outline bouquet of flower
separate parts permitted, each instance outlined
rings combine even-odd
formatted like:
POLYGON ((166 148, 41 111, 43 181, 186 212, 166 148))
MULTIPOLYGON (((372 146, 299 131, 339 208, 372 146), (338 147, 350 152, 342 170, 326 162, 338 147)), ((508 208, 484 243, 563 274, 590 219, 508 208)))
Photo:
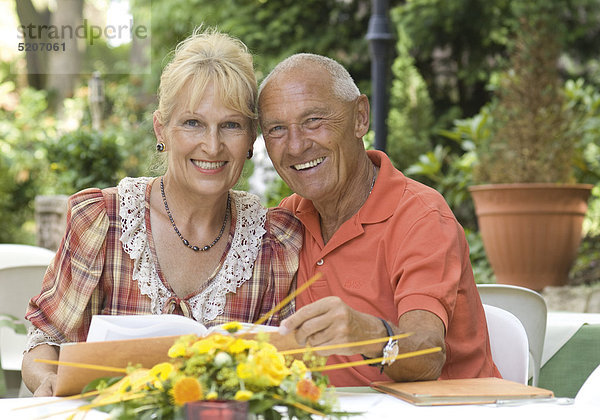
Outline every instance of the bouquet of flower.
MULTIPOLYGON (((328 378, 317 373, 311 373, 303 361, 286 359, 275 347, 259 336, 254 340, 233 335, 240 327, 238 323, 230 323, 223 326, 226 335, 216 334, 203 338, 192 335, 180 337, 169 350, 170 361, 158 364, 150 369, 130 368, 126 376, 112 381, 102 380, 89 385, 99 392, 87 408, 94 408, 110 413, 112 417, 119 419, 138 419, 142 418, 165 419, 184 418, 184 405, 202 400, 225 401, 230 400, 247 401, 249 413, 260 414, 266 419, 281 418, 281 409, 287 408, 288 418, 310 419, 311 414, 334 416, 349 414, 334 411, 337 401, 332 388, 328 387, 328 378)), ((305 355, 308 365, 324 364, 324 359, 305 355)))

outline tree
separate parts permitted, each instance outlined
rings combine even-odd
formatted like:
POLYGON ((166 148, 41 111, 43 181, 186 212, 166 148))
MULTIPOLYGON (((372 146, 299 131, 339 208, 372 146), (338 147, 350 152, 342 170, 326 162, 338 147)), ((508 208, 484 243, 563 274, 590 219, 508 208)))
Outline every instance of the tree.
POLYGON ((22 42, 37 46, 35 49, 25 49, 29 85, 37 89, 55 90, 56 102, 60 104, 63 98, 71 96, 78 80, 81 66, 81 55, 76 37, 70 36, 62 37, 62 28, 69 27, 73 32, 82 22, 84 0, 57 0, 56 9, 53 13, 47 7, 39 11, 31 0, 15 0, 17 13, 21 26, 22 42), (61 51, 47 50, 40 45, 58 42, 65 44, 61 51), (58 28, 54 33, 52 28, 58 28))
MULTIPOLYGON (((47 89, 55 91, 57 103, 60 103, 64 97, 71 97, 78 81, 81 69, 81 53, 79 50, 78 39, 75 37, 65 37, 60 40, 65 43, 65 52, 53 52, 49 54, 48 61, 48 82, 47 89)), ((55 12, 51 16, 51 25, 58 28, 69 27, 74 28, 82 24, 83 6, 84 0, 57 0, 57 7, 55 12)))
MULTIPOLYGON (((210 0, 153 0, 152 5, 153 51, 156 65, 164 66, 163 58, 199 24, 217 28, 241 39, 255 56, 255 65, 259 81, 283 58, 298 52, 310 52, 329 56, 337 60, 348 69, 362 91, 368 94, 370 90, 370 61, 367 41, 365 40, 371 8, 371 0, 307 0, 300 2, 293 0, 224 0, 217 2, 210 0), (191 9, 198 13, 189 13, 191 9)), ((390 1, 390 5, 399 5, 400 0, 390 1)))
MULTIPOLYGON (((38 89, 44 89, 46 80, 46 70, 47 64, 46 60, 47 56, 39 54, 33 51, 26 50, 27 77, 29 86, 38 89)), ((26 27, 30 24, 40 27, 43 25, 49 25, 50 21, 50 11, 46 9, 39 11, 36 9, 31 0, 15 0, 16 4, 16 11, 22 26, 26 27)))
MULTIPOLYGON (((487 88, 490 78, 507 59, 510 37, 518 25, 514 7, 517 2, 513 0, 407 0, 405 4, 392 9, 393 20, 404 27, 413 44, 411 51, 419 71, 426 81, 434 104, 437 118, 447 115, 446 124, 450 119, 469 117, 478 113, 481 107, 491 99, 492 94, 487 88)), ((530 0, 534 3, 550 3, 556 6, 558 20, 564 24, 566 30, 560 34, 564 43, 562 76, 593 78, 596 85, 600 85, 600 76, 598 76, 597 41, 600 34, 600 0, 530 0)))
MULTIPOLYGON (((457 107, 459 116, 468 116, 476 114, 489 99, 490 95, 486 88, 490 76, 505 53, 508 31, 513 19, 510 7, 510 0, 492 0, 488 1, 472 0, 408 0, 406 4, 398 7, 391 12, 395 21, 404 27, 413 44, 411 51, 420 72, 427 82, 431 96, 435 104, 437 117, 442 116, 457 107)), ((457 116, 455 111, 453 117, 457 116)))

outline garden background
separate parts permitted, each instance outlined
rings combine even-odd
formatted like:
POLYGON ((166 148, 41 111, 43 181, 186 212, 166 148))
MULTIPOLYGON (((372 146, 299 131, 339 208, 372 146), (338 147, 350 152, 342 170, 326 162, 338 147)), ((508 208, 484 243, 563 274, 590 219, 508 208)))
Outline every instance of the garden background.
MULTIPOLYGON (((371 95, 369 44, 365 37, 371 12, 370 0, 93 0, 0 0, 0 243, 35 244, 34 200, 37 195, 70 194, 89 186, 104 187, 115 185, 124 176, 153 176, 154 139, 151 115, 156 106, 155 94, 166 55, 199 24, 217 28, 241 39, 253 52, 259 82, 278 61, 296 52, 312 52, 333 57, 348 69, 363 93, 371 95), (145 44, 138 39, 116 46, 100 38, 92 46, 80 45, 74 61, 57 65, 76 67, 71 75, 54 76, 52 69, 57 63, 35 61, 35 55, 18 51, 14 39, 19 22, 76 24, 84 19, 94 22, 105 18, 103 12, 116 3, 128 9, 133 18, 149 21, 150 36, 145 44), (94 122, 90 110, 89 81, 93 72, 99 72, 103 85, 102 122, 94 122), (147 50, 149 59, 139 52, 147 50)), ((558 66, 566 108, 573 110, 571 123, 577 128, 572 181, 595 184, 584 228, 585 237, 570 277, 571 284, 592 283, 600 279, 600 145, 600 0, 389 0, 390 17, 395 38, 391 46, 387 151, 398 169, 441 192, 465 228, 477 282, 494 282, 493 275, 485 256, 468 187, 474 184, 473 171, 481 145, 489 138, 493 110, 497 102, 496 90, 501 73, 510 69, 510 54, 520 17, 538 10, 555 15, 557 23, 555 31, 561 50, 558 66)), ((263 196, 265 205, 274 206, 290 191, 278 177, 269 178, 263 196)), ((246 166, 239 188, 253 190, 254 162, 246 166)), ((372 147, 373 132, 365 138, 366 147, 372 147)))

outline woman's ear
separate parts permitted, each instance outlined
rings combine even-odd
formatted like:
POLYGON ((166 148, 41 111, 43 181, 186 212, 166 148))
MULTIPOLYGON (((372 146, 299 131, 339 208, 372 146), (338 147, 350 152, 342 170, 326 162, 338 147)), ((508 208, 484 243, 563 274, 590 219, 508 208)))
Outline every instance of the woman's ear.
POLYGON ((357 138, 361 138, 367 133, 369 129, 370 119, 370 108, 368 99, 366 95, 363 94, 358 97, 356 101, 355 116, 355 135, 357 138))
POLYGON ((159 118, 160 114, 158 110, 153 113, 153 126, 157 142, 160 142, 165 143, 164 131, 165 129, 161 122, 159 118))

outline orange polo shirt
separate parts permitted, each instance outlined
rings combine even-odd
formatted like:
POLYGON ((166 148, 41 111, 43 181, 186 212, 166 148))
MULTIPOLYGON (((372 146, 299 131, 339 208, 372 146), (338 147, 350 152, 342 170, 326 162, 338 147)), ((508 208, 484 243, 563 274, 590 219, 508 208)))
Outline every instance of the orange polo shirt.
MULTIPOLYGON (((311 202, 295 194, 283 200, 281 205, 293 211, 305 227, 304 244, 300 256, 298 287, 317 272, 323 273, 323 277, 295 299, 298 308, 325 297, 335 295, 356 310, 395 322, 407 311, 422 309, 432 312, 442 320, 447 331, 445 339, 447 358, 441 375, 441 379, 500 376, 492 360, 484 311, 475 284, 464 232, 441 195, 433 189, 408 178, 395 168, 384 152, 368 151, 368 156, 380 170, 372 192, 360 210, 342 225, 325 246, 322 239, 318 213, 311 202)), ((390 380, 385 374, 379 374, 379 367, 360 366, 330 371, 329 376, 332 384, 338 386, 363 386, 377 380, 390 380)), ((329 356, 328 364, 363 359, 359 354, 351 357, 329 356)))

